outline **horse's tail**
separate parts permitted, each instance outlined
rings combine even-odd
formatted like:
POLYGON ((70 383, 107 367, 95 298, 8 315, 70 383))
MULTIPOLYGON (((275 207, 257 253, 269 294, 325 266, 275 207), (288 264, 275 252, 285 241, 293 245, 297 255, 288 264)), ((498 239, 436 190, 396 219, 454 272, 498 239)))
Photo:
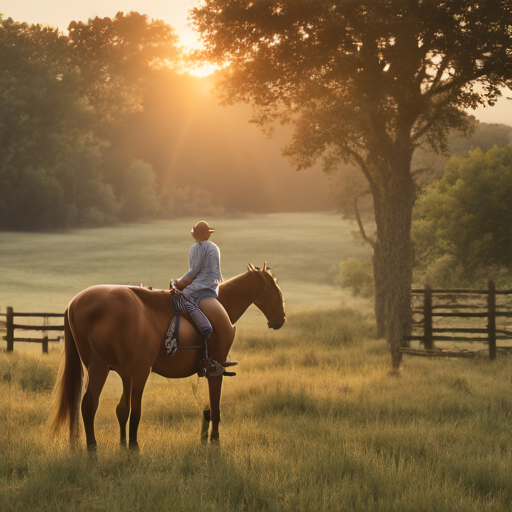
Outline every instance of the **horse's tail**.
POLYGON ((74 446, 79 437, 79 407, 82 390, 83 374, 82 364, 69 323, 69 309, 67 309, 64 315, 65 339, 64 352, 61 359, 58 375, 54 389, 48 424, 49 433, 54 436, 60 432, 63 426, 69 424, 70 441, 72 446, 74 446))

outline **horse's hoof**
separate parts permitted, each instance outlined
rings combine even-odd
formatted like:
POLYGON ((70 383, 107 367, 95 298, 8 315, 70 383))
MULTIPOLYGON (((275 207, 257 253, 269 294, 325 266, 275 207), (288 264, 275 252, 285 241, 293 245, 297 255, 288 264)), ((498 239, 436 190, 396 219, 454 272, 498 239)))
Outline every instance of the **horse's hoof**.
POLYGON ((129 444, 129 449, 133 452, 139 452, 139 447, 138 442, 135 441, 135 442, 130 441, 129 444))
POLYGON ((93 454, 95 454, 97 451, 97 444, 89 444, 88 443, 87 448, 88 453, 93 454))

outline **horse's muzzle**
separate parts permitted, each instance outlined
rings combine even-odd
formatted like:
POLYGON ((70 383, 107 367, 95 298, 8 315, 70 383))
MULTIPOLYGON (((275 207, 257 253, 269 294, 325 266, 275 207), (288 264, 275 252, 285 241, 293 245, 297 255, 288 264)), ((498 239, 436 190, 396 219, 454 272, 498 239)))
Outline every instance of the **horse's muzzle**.
POLYGON ((274 324, 273 324, 270 322, 268 322, 268 327, 271 329, 277 330, 281 328, 284 325, 285 321, 283 320, 284 321, 274 324))

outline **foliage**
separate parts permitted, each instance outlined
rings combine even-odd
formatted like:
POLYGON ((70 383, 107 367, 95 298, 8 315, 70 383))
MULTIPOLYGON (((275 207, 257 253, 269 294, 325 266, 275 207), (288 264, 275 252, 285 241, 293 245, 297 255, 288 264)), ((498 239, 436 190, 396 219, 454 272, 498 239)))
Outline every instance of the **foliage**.
POLYGON ((162 215, 167 218, 191 216, 221 216, 224 212, 224 207, 214 204, 212 194, 205 190, 190 187, 190 186, 181 187, 168 188, 163 190, 160 196, 162 215))
POLYGON ((119 191, 120 201, 120 210, 119 215, 122 220, 131 221, 154 216, 159 210, 159 204, 156 191, 156 186, 155 175, 151 165, 140 160, 134 160, 129 167, 119 191))
MULTIPOLYGON (((465 134, 455 131, 449 134, 447 142, 447 152, 437 153, 426 145, 420 146, 413 156, 411 167, 418 186, 423 187, 442 177, 446 165, 451 156, 464 156, 472 149, 480 148, 485 152, 495 146, 502 147, 506 146, 512 142, 512 126, 501 124, 493 124, 483 123, 473 120, 470 134, 465 134)), ((335 161, 331 167, 325 168, 329 171, 330 195, 337 210, 347 219, 355 219, 358 212, 364 224, 365 235, 369 235, 370 240, 374 239, 373 227, 374 219, 373 205, 368 184, 361 172, 356 167, 349 165, 340 165, 335 161), (357 213, 354 202, 357 197, 357 213)), ((357 239, 361 239, 361 233, 353 233, 357 239)))
POLYGON ((413 230, 418 275, 434 285, 449 286, 481 282, 493 277, 503 280, 512 278, 512 209, 510 199, 512 195, 512 145, 502 148, 495 147, 485 153, 478 148, 465 157, 452 157, 447 166, 443 178, 430 186, 417 202, 413 230))
POLYGON ((343 288, 350 289, 354 296, 372 297, 374 293, 374 286, 373 265, 371 260, 367 259, 363 260, 354 258, 349 258, 340 262, 337 271, 334 275, 334 282, 343 288))
POLYGON ((97 123, 106 128, 110 125, 120 123, 128 114, 141 109, 145 84, 154 70, 164 67, 175 67, 180 55, 177 45, 177 37, 171 27, 160 20, 148 21, 147 16, 132 12, 127 15, 120 12, 113 18, 91 18, 87 23, 72 21, 68 28, 68 46, 71 60, 78 68, 78 84, 89 105, 95 110, 97 123))
MULTIPOLYGON (((91 20, 86 24, 72 22, 68 36, 49 28, 15 22, 10 18, 0 21, 0 229, 52 229, 78 225, 101 225, 114 221, 120 208, 123 215, 127 207, 122 203, 127 191, 114 189, 105 177, 104 154, 106 147, 110 145, 111 129, 130 113, 140 109, 143 82, 152 68, 160 65, 165 58, 174 58, 177 54, 172 30, 161 22, 148 22, 146 17, 133 13, 126 16, 120 13, 112 20, 108 18, 91 20)), ((137 212, 144 216, 148 211, 137 206, 137 212)), ((128 165, 125 174, 133 171, 128 165)))

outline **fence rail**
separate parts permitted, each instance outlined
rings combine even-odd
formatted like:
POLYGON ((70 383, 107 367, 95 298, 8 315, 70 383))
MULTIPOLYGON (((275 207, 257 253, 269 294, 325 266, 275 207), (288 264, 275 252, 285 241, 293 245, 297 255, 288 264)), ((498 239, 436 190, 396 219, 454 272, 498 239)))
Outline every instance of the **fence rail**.
MULTIPOLYGON (((512 340, 512 330, 507 329, 509 324, 497 327, 496 320, 505 321, 512 316, 512 304, 507 303, 508 299, 512 297, 512 290, 496 290, 494 282, 489 280, 488 289, 434 289, 427 285, 422 289, 412 289, 412 302, 423 296, 423 305, 412 305, 413 327, 422 328, 422 334, 412 334, 404 338, 408 341, 416 339, 424 343, 424 349, 413 349, 406 347, 402 348, 402 353, 418 355, 442 355, 434 350, 434 341, 448 341, 483 342, 488 344, 489 350, 489 359, 495 359, 497 348, 496 344, 497 340, 512 340), (464 319, 465 323, 473 319, 487 320, 485 326, 467 326, 453 325, 456 319, 464 319), (449 325, 434 325, 434 319, 449 322, 449 325), (419 321, 414 322, 414 315, 422 314, 423 318, 419 321), (485 304, 478 304, 474 301, 482 300, 486 296, 485 304)), ((474 357, 471 352, 449 352, 445 351, 444 356, 474 357)))
POLYGON ((41 343, 43 353, 48 353, 48 342, 59 342, 61 337, 53 338, 48 338, 48 331, 55 331, 60 332, 64 331, 64 325, 48 325, 48 318, 63 318, 64 314, 54 313, 37 313, 15 312, 12 307, 6 307, 6 313, 0 313, 0 317, 5 317, 5 321, 0 322, 5 328, 6 334, 3 338, 7 343, 7 351, 11 353, 14 349, 14 342, 20 342, 41 343), (15 317, 34 318, 44 318, 43 325, 37 325, 17 324, 13 322, 15 317), (43 336, 41 338, 15 337, 15 330, 36 331, 41 331, 43 336))

